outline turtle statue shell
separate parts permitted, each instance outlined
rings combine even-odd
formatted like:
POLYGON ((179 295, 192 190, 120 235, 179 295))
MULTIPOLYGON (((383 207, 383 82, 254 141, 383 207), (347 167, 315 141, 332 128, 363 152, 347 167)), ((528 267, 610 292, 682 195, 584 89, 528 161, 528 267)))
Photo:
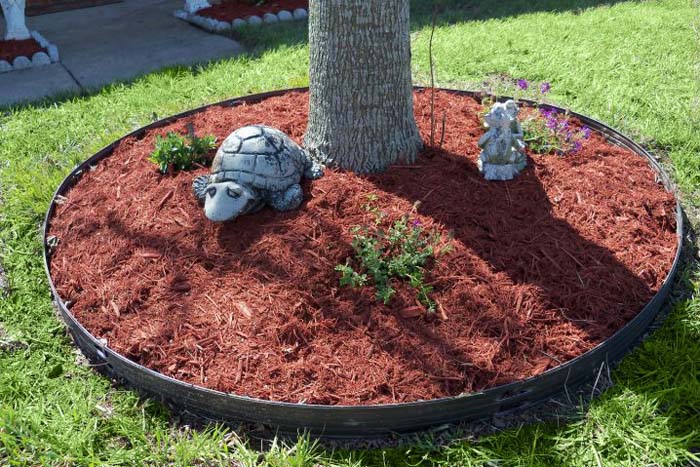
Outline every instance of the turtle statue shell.
POLYGON ((248 184, 261 189, 276 191, 281 190, 300 181, 307 161, 307 154, 285 134, 274 128, 263 126, 247 126, 237 130, 227 137, 218 151, 212 164, 212 181, 232 180, 248 184))
POLYGON ((199 177, 192 183, 196 197, 205 203, 205 213, 210 220, 219 221, 231 220, 239 215, 259 210, 266 204, 279 211, 285 211, 298 208, 303 200, 303 192, 299 183, 303 177, 314 179, 323 175, 322 167, 311 159, 306 151, 285 134, 277 129, 261 125, 253 125, 240 128, 226 138, 217 152, 212 164, 211 175, 199 177))

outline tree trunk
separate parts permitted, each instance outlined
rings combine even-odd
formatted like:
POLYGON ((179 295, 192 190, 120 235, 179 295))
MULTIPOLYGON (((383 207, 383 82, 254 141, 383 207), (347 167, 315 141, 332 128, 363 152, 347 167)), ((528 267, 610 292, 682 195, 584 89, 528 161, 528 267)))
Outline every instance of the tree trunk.
POLYGON ((4 15, 6 24, 6 33, 4 39, 7 40, 25 40, 31 37, 30 32, 26 26, 25 15, 25 0, 0 0, 0 6, 4 15))
POLYGON ((310 102, 309 121, 305 139, 305 146, 312 156, 325 164, 362 173, 378 172, 399 161, 413 163, 422 144, 414 118, 410 44, 409 0, 310 0, 309 17, 310 70, 310 102))

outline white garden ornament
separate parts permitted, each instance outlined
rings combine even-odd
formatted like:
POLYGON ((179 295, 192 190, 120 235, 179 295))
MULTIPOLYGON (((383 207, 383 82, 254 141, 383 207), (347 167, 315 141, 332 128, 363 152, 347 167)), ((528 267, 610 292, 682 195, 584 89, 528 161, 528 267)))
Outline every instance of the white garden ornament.
POLYGON ((26 25, 25 12, 25 8, 26 0, 0 0, 0 4, 6 23, 6 32, 4 38, 6 40, 23 40, 30 39, 31 35, 29 30, 26 25))
POLYGON ((213 6, 206 0, 185 0, 183 8, 175 11, 174 16, 211 32, 219 33, 242 27, 248 25, 253 26, 298 20, 303 20, 308 18, 308 11, 302 8, 296 9, 292 12, 285 10, 280 11, 276 13, 265 13, 262 17, 257 15, 235 18, 229 21, 224 21, 212 17, 200 15, 199 12, 204 9, 213 6))
POLYGON ((188 13, 192 14, 200 10, 211 6, 207 0, 185 0, 184 10, 188 13))
POLYGON ((527 162, 524 152, 525 146, 522 127, 518 120, 518 107, 516 101, 509 100, 504 103, 496 103, 484 117, 484 125, 487 131, 478 141, 478 145, 482 149, 478 162, 479 169, 487 180, 510 180, 516 177, 525 167, 527 162))
POLYGON ((59 61, 58 47, 47 40, 37 31, 29 31, 26 25, 25 12, 26 0, 0 0, 0 4, 6 23, 6 31, 3 40, 21 40, 34 39, 43 50, 35 53, 31 56, 18 56, 10 61, 0 60, 0 73, 2 73, 34 67, 38 67, 48 65, 59 61))

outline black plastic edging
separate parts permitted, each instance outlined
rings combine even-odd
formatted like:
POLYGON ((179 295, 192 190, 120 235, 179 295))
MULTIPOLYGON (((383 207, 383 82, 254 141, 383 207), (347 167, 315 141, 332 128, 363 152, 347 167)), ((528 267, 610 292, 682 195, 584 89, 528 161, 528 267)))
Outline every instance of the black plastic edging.
MULTIPOLYGON (((91 335, 75 318, 57 292, 50 273, 47 239, 50 222, 55 211, 56 201, 72 187, 86 170, 111 154, 115 147, 125 138, 143 135, 146 131, 163 126, 213 106, 235 106, 245 102, 249 104, 294 91, 308 91, 306 87, 247 96, 201 107, 159 121, 135 131, 109 145, 78 166, 58 187, 47 212, 44 224, 44 264, 50 287, 62 317, 78 347, 98 369, 146 394, 163 399, 180 408, 197 415, 217 421, 260 423, 282 433, 296 433, 303 430, 327 438, 367 438, 419 431, 434 426, 488 418, 496 414, 517 410, 551 398, 594 380, 601 367, 619 361, 641 338, 660 310, 671 288, 681 258, 683 221, 680 203, 676 201, 677 249, 673 265, 661 288, 639 314, 607 340, 580 356, 534 377, 471 394, 408 403, 356 406, 311 405, 270 401, 224 393, 182 382, 144 367, 120 355, 91 335)), ((647 160, 667 190, 676 193, 672 182, 660 165, 644 149, 629 138, 600 122, 569 110, 571 115, 608 138, 613 143, 631 150, 647 160)), ((483 93, 444 89, 455 94, 481 97, 483 93)), ((529 106, 538 105, 533 101, 519 100, 529 106)), ((541 105, 547 109, 566 110, 555 106, 541 105)))

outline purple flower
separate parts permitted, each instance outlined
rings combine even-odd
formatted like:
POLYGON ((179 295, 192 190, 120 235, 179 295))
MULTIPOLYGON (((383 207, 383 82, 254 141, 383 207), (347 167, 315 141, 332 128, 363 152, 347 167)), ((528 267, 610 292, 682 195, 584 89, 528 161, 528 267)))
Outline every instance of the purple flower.
POLYGON ((577 152, 581 150, 582 148, 582 143, 579 141, 575 141, 574 143, 573 152, 577 152))
POLYGON ((540 90, 541 94, 546 94, 550 92, 551 88, 551 84, 548 82, 544 82, 540 84, 540 90))
POLYGON ((589 127, 585 126, 583 126, 581 132, 584 139, 589 139, 591 135, 592 131, 589 127))
POLYGON ((421 226, 421 221, 417 219, 416 219, 414 220, 413 220, 411 225, 412 225, 413 228, 417 228, 421 226))
POLYGON ((557 128, 558 124, 558 123, 555 117, 550 115, 547 119, 546 123, 546 127, 552 130, 554 130, 557 128))
POLYGON ((529 88, 529 84, 527 80, 524 79, 520 79, 517 81, 517 85, 521 90, 525 90, 529 88))
POLYGON ((552 108, 550 109, 540 108, 540 113, 543 117, 548 119, 552 118, 556 118, 557 113, 556 109, 552 108))

